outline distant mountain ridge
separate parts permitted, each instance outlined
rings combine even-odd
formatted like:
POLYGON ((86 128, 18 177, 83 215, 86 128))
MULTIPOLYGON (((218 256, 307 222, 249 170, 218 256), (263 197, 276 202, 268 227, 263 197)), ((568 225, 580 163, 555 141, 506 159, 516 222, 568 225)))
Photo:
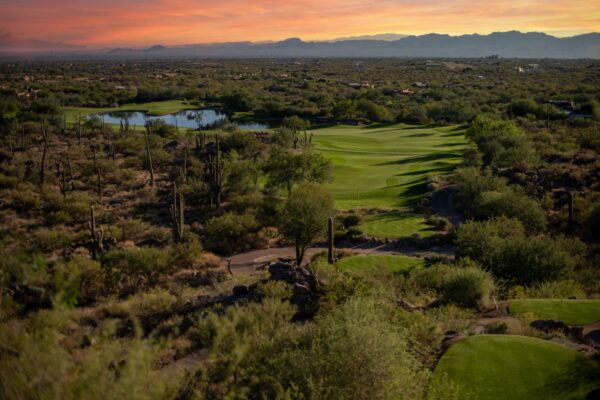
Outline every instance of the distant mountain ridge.
MULTIPOLYGON (((257 43, 247 42, 240 42, 171 46, 157 45, 143 49, 136 49, 72 50, 68 49, 61 53, 54 49, 52 54, 57 57, 116 58, 279 58, 344 57, 350 58, 387 57, 474 58, 495 55, 506 58, 557 58, 572 59, 583 58, 600 59, 600 33, 592 33, 564 38, 559 38, 540 32, 523 33, 516 31, 491 33, 487 35, 471 34, 456 36, 435 33, 416 36, 412 35, 395 40, 384 40, 360 37, 343 39, 332 41, 304 41, 298 38, 290 38, 282 41, 257 43)), ((5 46, 0 46, 0 54, 10 55, 5 46)))

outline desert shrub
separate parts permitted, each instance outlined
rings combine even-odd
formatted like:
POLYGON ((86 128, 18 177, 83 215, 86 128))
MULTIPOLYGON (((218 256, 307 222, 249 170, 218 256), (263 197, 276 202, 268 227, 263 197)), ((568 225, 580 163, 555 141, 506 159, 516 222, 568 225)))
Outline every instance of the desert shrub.
POLYGON ((457 191, 455 195, 455 201, 458 207, 470 217, 474 211, 474 205, 481 193, 489 191, 502 191, 506 186, 506 179, 493 176, 488 172, 481 173, 478 168, 459 168, 454 175, 454 179, 457 184, 457 191))
POLYGON ((474 267, 468 267, 466 268, 456 268, 449 274, 444 283, 442 289, 442 298, 447 301, 462 307, 472 307, 481 308, 487 304, 494 289, 494 283, 493 279, 489 273, 478 268, 474 267))
POLYGON ((145 318, 159 314, 165 314, 169 313, 178 300, 176 296, 161 288, 153 288, 146 292, 137 293, 131 296, 124 301, 116 303, 108 304, 104 309, 110 316, 127 316, 135 318, 145 318))
POLYGON ((474 205, 475 209, 475 217, 478 219, 487 219, 502 216, 519 219, 524 225, 527 228, 534 231, 542 231, 546 226, 546 218, 545 213, 539 202, 534 199, 530 198, 520 191, 511 188, 503 191, 492 191, 482 192, 474 205))
POLYGON ((12 176, 7 176, 3 174, 0 174, 0 189, 4 190, 5 189, 12 189, 17 187, 20 181, 18 177, 12 176))
POLYGON ((240 214, 229 212, 219 217, 212 218, 207 222, 206 226, 207 244, 210 249, 226 254, 231 254, 235 252, 250 248, 250 244, 253 235, 257 233, 260 227, 254 216, 248 213, 244 214, 240 214))
POLYGON ((12 192, 12 201, 13 206, 18 212, 23 213, 29 215, 35 215, 40 210, 41 206, 41 202, 39 196, 28 188, 20 188, 20 187, 12 192))
POLYGON ((97 300, 105 291, 103 283, 103 271, 99 262, 86 257, 78 256, 67 262, 57 263, 54 267, 53 281, 55 294, 54 295, 54 303, 72 306, 89 304, 97 300))
POLYGON ((150 286, 156 284, 159 278, 163 275, 173 271, 175 267, 170 254, 159 248, 138 248, 127 251, 113 250, 103 254, 101 260, 103 270, 104 268, 108 287, 115 291, 125 287, 131 289, 150 286))
POLYGON ((82 222, 89 218, 89 207, 93 202, 88 193, 84 192, 80 192, 68 193, 66 197, 61 195, 59 192, 47 191, 43 194, 44 209, 44 213, 47 221, 52 224, 61 223, 65 223, 82 222))
POLYGON ((506 334, 508 331, 508 327, 506 323, 504 322, 495 322, 485 326, 485 333, 490 334, 506 334))
POLYGON ((507 186, 505 179, 492 176, 489 172, 482 173, 478 170, 473 168, 461 168, 454 176, 457 183, 456 203, 466 216, 481 220, 502 216, 519 219, 527 228, 537 231, 543 230, 546 226, 546 217, 543 209, 538 201, 529 197, 517 186, 507 186))
POLYGON ((446 218, 433 215, 435 216, 431 216, 427 217, 427 223, 431 225, 437 230, 444 231, 448 231, 452 229, 452 223, 446 218))
POLYGON ((453 269, 451 266, 443 264, 436 264, 424 269, 417 269, 411 272, 411 278, 416 284, 418 288, 423 291, 431 291, 435 293, 440 293, 442 290, 447 277, 453 269))
POLYGON ((289 323, 295 311, 290 305, 277 299, 266 299, 260 304, 252 304, 246 307, 233 307, 226 310, 221 318, 212 314, 193 329, 193 340, 202 345, 209 345, 209 362, 203 366, 202 380, 196 384, 196 389, 207 398, 313 398, 366 399, 381 398, 414 399, 422 397, 427 383, 428 372, 410 350, 398 319, 391 318, 397 311, 393 305, 358 296, 333 311, 323 315, 314 322, 302 326, 289 323))
POLYGON ((64 229, 57 229, 39 228, 31 233, 32 237, 31 247, 33 251, 50 252, 63 249, 71 244, 74 238, 74 234, 64 229))
POLYGON ((474 120, 471 126, 467 131, 466 135, 477 144, 478 149, 482 154, 483 164, 498 167, 512 167, 521 163, 533 163, 537 161, 537 157, 532 144, 523 131, 513 121, 505 121, 484 116, 478 116, 474 120))
POLYGON ((362 215, 357 213, 351 213, 349 214, 344 216, 342 220, 342 223, 345 228, 349 228, 360 225, 362 222, 362 215))
POLYGON ((585 250, 579 242, 540 236, 528 236, 524 233, 522 224, 517 220, 504 218, 499 218, 481 222, 470 221, 464 224, 458 229, 455 243, 458 247, 457 256, 462 257, 468 257, 479 263, 486 270, 490 271, 496 278, 504 280, 513 285, 523 285, 528 286, 547 281, 556 280, 569 275, 578 262, 579 253, 585 250))
POLYGON ((258 285, 258 292, 263 296, 267 298, 284 299, 290 299, 293 293, 291 285, 285 282, 279 281, 268 281, 262 283, 258 285))
POLYGON ((186 232, 181 243, 175 243, 171 245, 170 250, 172 261, 178 268, 189 268, 201 262, 202 250, 202 245, 197 236, 189 232, 186 232))
POLYGON ((572 297, 581 298, 585 298, 587 295, 579 283, 573 280, 561 280, 559 281, 550 281, 541 283, 525 289, 525 296, 528 298, 568 298, 572 297))
POLYGON ((406 332, 396 319, 389 319, 395 314, 393 304, 380 302, 374 298, 358 296, 353 298, 337 309, 319 318, 316 323, 311 337, 307 338, 308 344, 305 355, 299 354, 296 371, 305 371, 294 381, 306 390, 305 396, 311 398, 364 399, 384 398, 405 399, 416 399, 422 397, 427 384, 428 372, 410 350, 405 336, 406 332))
POLYGON ((136 339, 125 341, 115 340, 113 335, 109 331, 93 337, 94 345, 80 351, 75 356, 62 346, 68 325, 77 321, 64 312, 55 310, 38 313, 24 321, 11 321, 0 326, 0 341, 3 347, 11 350, 3 354, 0 366, 0 398, 8 400, 27 399, 57 399, 74 400, 84 398, 92 400, 125 399, 137 400, 164 399, 174 398, 177 380, 173 379, 167 381, 152 369, 152 360, 157 357, 160 347, 147 340, 136 339))

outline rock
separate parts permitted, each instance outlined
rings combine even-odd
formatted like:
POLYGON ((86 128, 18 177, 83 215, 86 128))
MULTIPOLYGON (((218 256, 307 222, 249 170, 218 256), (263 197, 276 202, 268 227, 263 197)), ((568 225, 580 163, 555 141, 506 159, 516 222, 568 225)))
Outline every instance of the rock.
POLYGON ((564 328, 564 334, 568 336, 577 341, 583 341, 584 339, 583 330, 583 326, 568 326, 564 328))
POLYGON ((426 308, 428 309, 440 307, 446 303, 444 300, 440 299, 437 299, 427 305, 426 308))
POLYGON ((536 329, 547 332, 553 330, 560 330, 564 329, 565 325, 562 321, 550 320, 536 320, 532 322, 531 322, 530 326, 536 329))
POLYGON ((293 274, 293 264, 280 261, 270 264, 268 270, 271 275, 272 279, 279 281, 284 281, 292 284, 294 283, 293 274))
POLYGON ((407 301, 403 299, 401 299, 396 302, 396 303, 398 306, 407 311, 408 311, 412 312, 417 310, 418 308, 414 305, 407 301))
POLYGON ((244 295, 248 293, 248 288, 244 285, 236 285, 233 289, 233 294, 236 296, 240 296, 244 295))
POLYGON ((293 287, 294 295, 310 295, 311 293, 311 289, 307 285, 300 283, 296 282, 293 287))
POLYGON ((600 329, 595 329, 597 330, 590 331, 586 336, 585 334, 585 339, 590 342, 595 346, 600 346, 600 329))

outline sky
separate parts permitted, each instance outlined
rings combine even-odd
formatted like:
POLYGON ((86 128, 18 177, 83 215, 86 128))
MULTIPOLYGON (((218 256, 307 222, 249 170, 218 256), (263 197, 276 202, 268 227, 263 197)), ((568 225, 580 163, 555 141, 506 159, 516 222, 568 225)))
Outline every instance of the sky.
POLYGON ((279 40, 296 36, 305 40, 325 40, 345 36, 385 33, 415 34, 434 33, 460 34, 515 30, 544 32, 561 37, 600 31, 600 0, 328 0, 0 0, 0 40, 32 39, 69 44, 97 47, 142 47, 157 44, 167 45, 222 42, 279 40))

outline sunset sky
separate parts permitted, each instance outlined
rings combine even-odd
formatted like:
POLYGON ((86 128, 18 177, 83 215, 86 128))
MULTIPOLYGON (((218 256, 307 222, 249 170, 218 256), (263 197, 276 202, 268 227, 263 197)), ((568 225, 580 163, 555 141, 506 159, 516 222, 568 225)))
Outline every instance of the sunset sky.
POLYGON ((0 0, 0 38, 24 38, 72 44, 99 46, 144 46, 156 44, 168 45, 213 42, 278 40, 291 37, 299 37, 305 40, 322 40, 345 36, 384 33, 422 34, 430 32, 456 34, 514 30, 546 32, 558 36, 570 36, 583 33, 600 31, 600 0, 487 0, 215 0, 0 0))

